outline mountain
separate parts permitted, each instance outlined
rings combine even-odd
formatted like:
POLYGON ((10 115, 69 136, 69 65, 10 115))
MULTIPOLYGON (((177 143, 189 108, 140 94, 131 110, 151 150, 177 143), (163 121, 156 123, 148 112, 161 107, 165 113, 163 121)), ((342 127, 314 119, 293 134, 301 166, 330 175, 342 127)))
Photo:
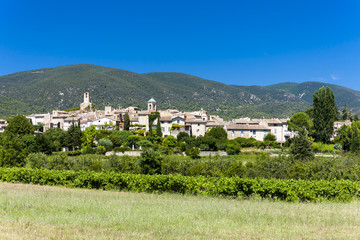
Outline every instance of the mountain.
MULTIPOLYGON (((156 99, 160 109, 175 108, 185 111, 203 108, 207 110, 212 114, 216 114, 228 119, 242 116, 259 117, 287 117, 296 112, 306 110, 312 103, 312 93, 323 85, 328 85, 323 83, 304 83, 300 84, 288 83, 273 85, 267 87, 227 85, 219 82, 207 80, 194 76, 182 73, 152 73, 140 74, 124 70, 85 64, 78 64, 20 72, 0 77, 0 116, 6 116, 19 113, 27 114, 37 112, 45 112, 54 109, 66 109, 76 107, 82 102, 83 92, 89 92, 93 102, 97 107, 102 108, 107 105, 118 107, 136 106, 146 108, 147 100, 152 97, 156 99)), ((350 107, 359 109, 360 92, 339 86, 329 85, 334 91, 336 96, 342 106, 346 101, 350 107)))

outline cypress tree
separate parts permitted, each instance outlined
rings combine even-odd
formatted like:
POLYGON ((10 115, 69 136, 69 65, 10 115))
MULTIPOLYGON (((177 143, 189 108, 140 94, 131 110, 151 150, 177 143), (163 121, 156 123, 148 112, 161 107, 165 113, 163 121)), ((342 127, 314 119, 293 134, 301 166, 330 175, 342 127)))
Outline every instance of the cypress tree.
POLYGON ((124 130, 129 131, 130 125, 130 118, 128 113, 125 113, 124 118, 124 130))
POLYGON ((333 91, 328 87, 323 87, 314 93, 313 98, 313 120, 315 133, 314 134, 315 140, 321 142, 325 143, 329 143, 330 139, 333 134, 333 126, 334 122, 337 118, 338 112, 334 95, 333 91))
POLYGON ((158 137, 162 137, 162 133, 160 119, 160 115, 157 120, 157 123, 156 134, 158 137))

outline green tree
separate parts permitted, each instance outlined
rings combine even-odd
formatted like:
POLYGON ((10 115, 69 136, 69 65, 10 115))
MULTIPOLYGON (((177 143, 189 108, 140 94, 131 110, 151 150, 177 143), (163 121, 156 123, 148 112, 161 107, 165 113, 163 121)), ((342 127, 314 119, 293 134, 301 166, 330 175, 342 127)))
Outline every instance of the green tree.
POLYGON ((158 137, 162 137, 162 133, 160 119, 160 114, 157 120, 156 134, 158 137))
POLYGON ((130 125, 130 118, 128 113, 125 113, 124 118, 124 129, 125 131, 129 131, 130 125))
POLYGON ((296 160, 311 160, 314 158, 314 154, 312 150, 312 142, 307 135, 307 134, 306 130, 302 129, 298 132, 298 136, 294 137, 294 138, 290 147, 290 155, 296 160))
POLYGON ((75 124, 73 120, 72 122, 72 124, 69 128, 67 132, 67 137, 68 137, 67 141, 69 145, 72 149, 74 152, 75 148, 82 146, 81 145, 82 143, 80 123, 79 121, 78 124, 75 124))
POLYGON ((147 149, 141 153, 140 160, 140 166, 143 174, 160 174, 161 172, 161 165, 162 159, 161 155, 157 152, 152 151, 147 149))
POLYGON ((86 128, 84 132, 83 131, 82 140, 82 148, 84 147, 88 147, 93 148, 91 147, 95 146, 94 142, 96 134, 96 131, 95 126, 91 126, 91 127, 86 128))
POLYGON ((314 93, 313 98, 313 104, 314 114, 313 118, 314 128, 314 134, 315 140, 321 142, 325 143, 329 143, 330 139, 333 134, 333 128, 334 122, 338 115, 338 110, 336 104, 335 97, 333 91, 328 87, 323 87, 314 93))
POLYGON ((206 136, 210 136, 213 137, 218 140, 223 141, 227 139, 227 134, 225 130, 221 127, 214 127, 210 129, 206 134, 206 136))
POLYGON ((123 131, 113 131, 110 135, 110 139, 113 143, 115 147, 119 147, 126 143, 128 141, 128 137, 132 135, 133 135, 133 133, 129 131, 125 131, 125 130, 123 131))
POLYGON ((149 115, 148 116, 148 120, 149 130, 149 134, 151 138, 153 135, 153 124, 156 119, 159 119, 160 114, 158 113, 160 112, 153 112, 149 115))
POLYGON ((273 134, 269 133, 264 137, 264 141, 272 142, 276 141, 276 138, 273 134))
POLYGON ((288 129, 291 131, 298 131, 301 129, 305 129, 308 131, 313 128, 313 123, 310 118, 309 115, 303 112, 298 112, 293 115, 288 122, 288 129))
POLYGON ((344 120, 348 120, 353 116, 349 116, 352 115, 350 110, 350 113, 347 108, 347 104, 345 104, 342 110, 342 114, 341 119, 344 120))
POLYGON ((17 115, 8 119, 8 125, 5 130, 5 134, 7 133, 11 133, 13 134, 22 136, 28 134, 34 134, 34 128, 30 120, 25 117, 26 116, 21 115, 17 115))
POLYGON ((163 141, 163 145, 169 147, 175 147, 177 143, 177 141, 175 137, 171 135, 169 136, 167 136, 163 141))
POLYGON ((17 134, 14 134, 10 132, 6 133, 8 134, 3 134, 0 143, 0 167, 20 167, 24 166, 25 162, 26 155, 26 151, 22 142, 17 134))

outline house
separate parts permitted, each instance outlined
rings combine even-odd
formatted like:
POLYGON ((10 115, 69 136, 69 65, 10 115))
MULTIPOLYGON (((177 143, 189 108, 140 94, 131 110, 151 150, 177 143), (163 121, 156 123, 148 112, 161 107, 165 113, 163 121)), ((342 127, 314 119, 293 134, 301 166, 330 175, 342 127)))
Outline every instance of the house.
POLYGON ((258 124, 240 124, 228 123, 226 126, 226 130, 228 135, 228 139, 232 140, 238 137, 249 138, 255 138, 256 140, 263 141, 264 137, 269 133, 271 132, 271 129, 266 126, 258 124))
POLYGON ((0 119, 0 132, 4 132, 6 127, 7 127, 8 124, 6 120, 2 119, 0 119))
POLYGON ((117 123, 116 119, 109 117, 104 117, 97 119, 93 121, 89 121, 88 123, 88 127, 95 126, 96 130, 114 130, 116 128, 117 124, 117 123))

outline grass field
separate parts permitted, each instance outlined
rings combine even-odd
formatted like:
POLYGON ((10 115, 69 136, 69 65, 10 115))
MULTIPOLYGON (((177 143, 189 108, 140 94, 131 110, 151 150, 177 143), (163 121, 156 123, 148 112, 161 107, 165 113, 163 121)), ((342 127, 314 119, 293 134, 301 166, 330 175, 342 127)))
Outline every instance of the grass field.
POLYGON ((168 194, 159 195, 153 194, 74 189, 20 184, 0 183, 0 239, 172 239, 358 239, 360 235, 360 202, 344 203, 293 203, 252 200, 237 200, 168 194))

